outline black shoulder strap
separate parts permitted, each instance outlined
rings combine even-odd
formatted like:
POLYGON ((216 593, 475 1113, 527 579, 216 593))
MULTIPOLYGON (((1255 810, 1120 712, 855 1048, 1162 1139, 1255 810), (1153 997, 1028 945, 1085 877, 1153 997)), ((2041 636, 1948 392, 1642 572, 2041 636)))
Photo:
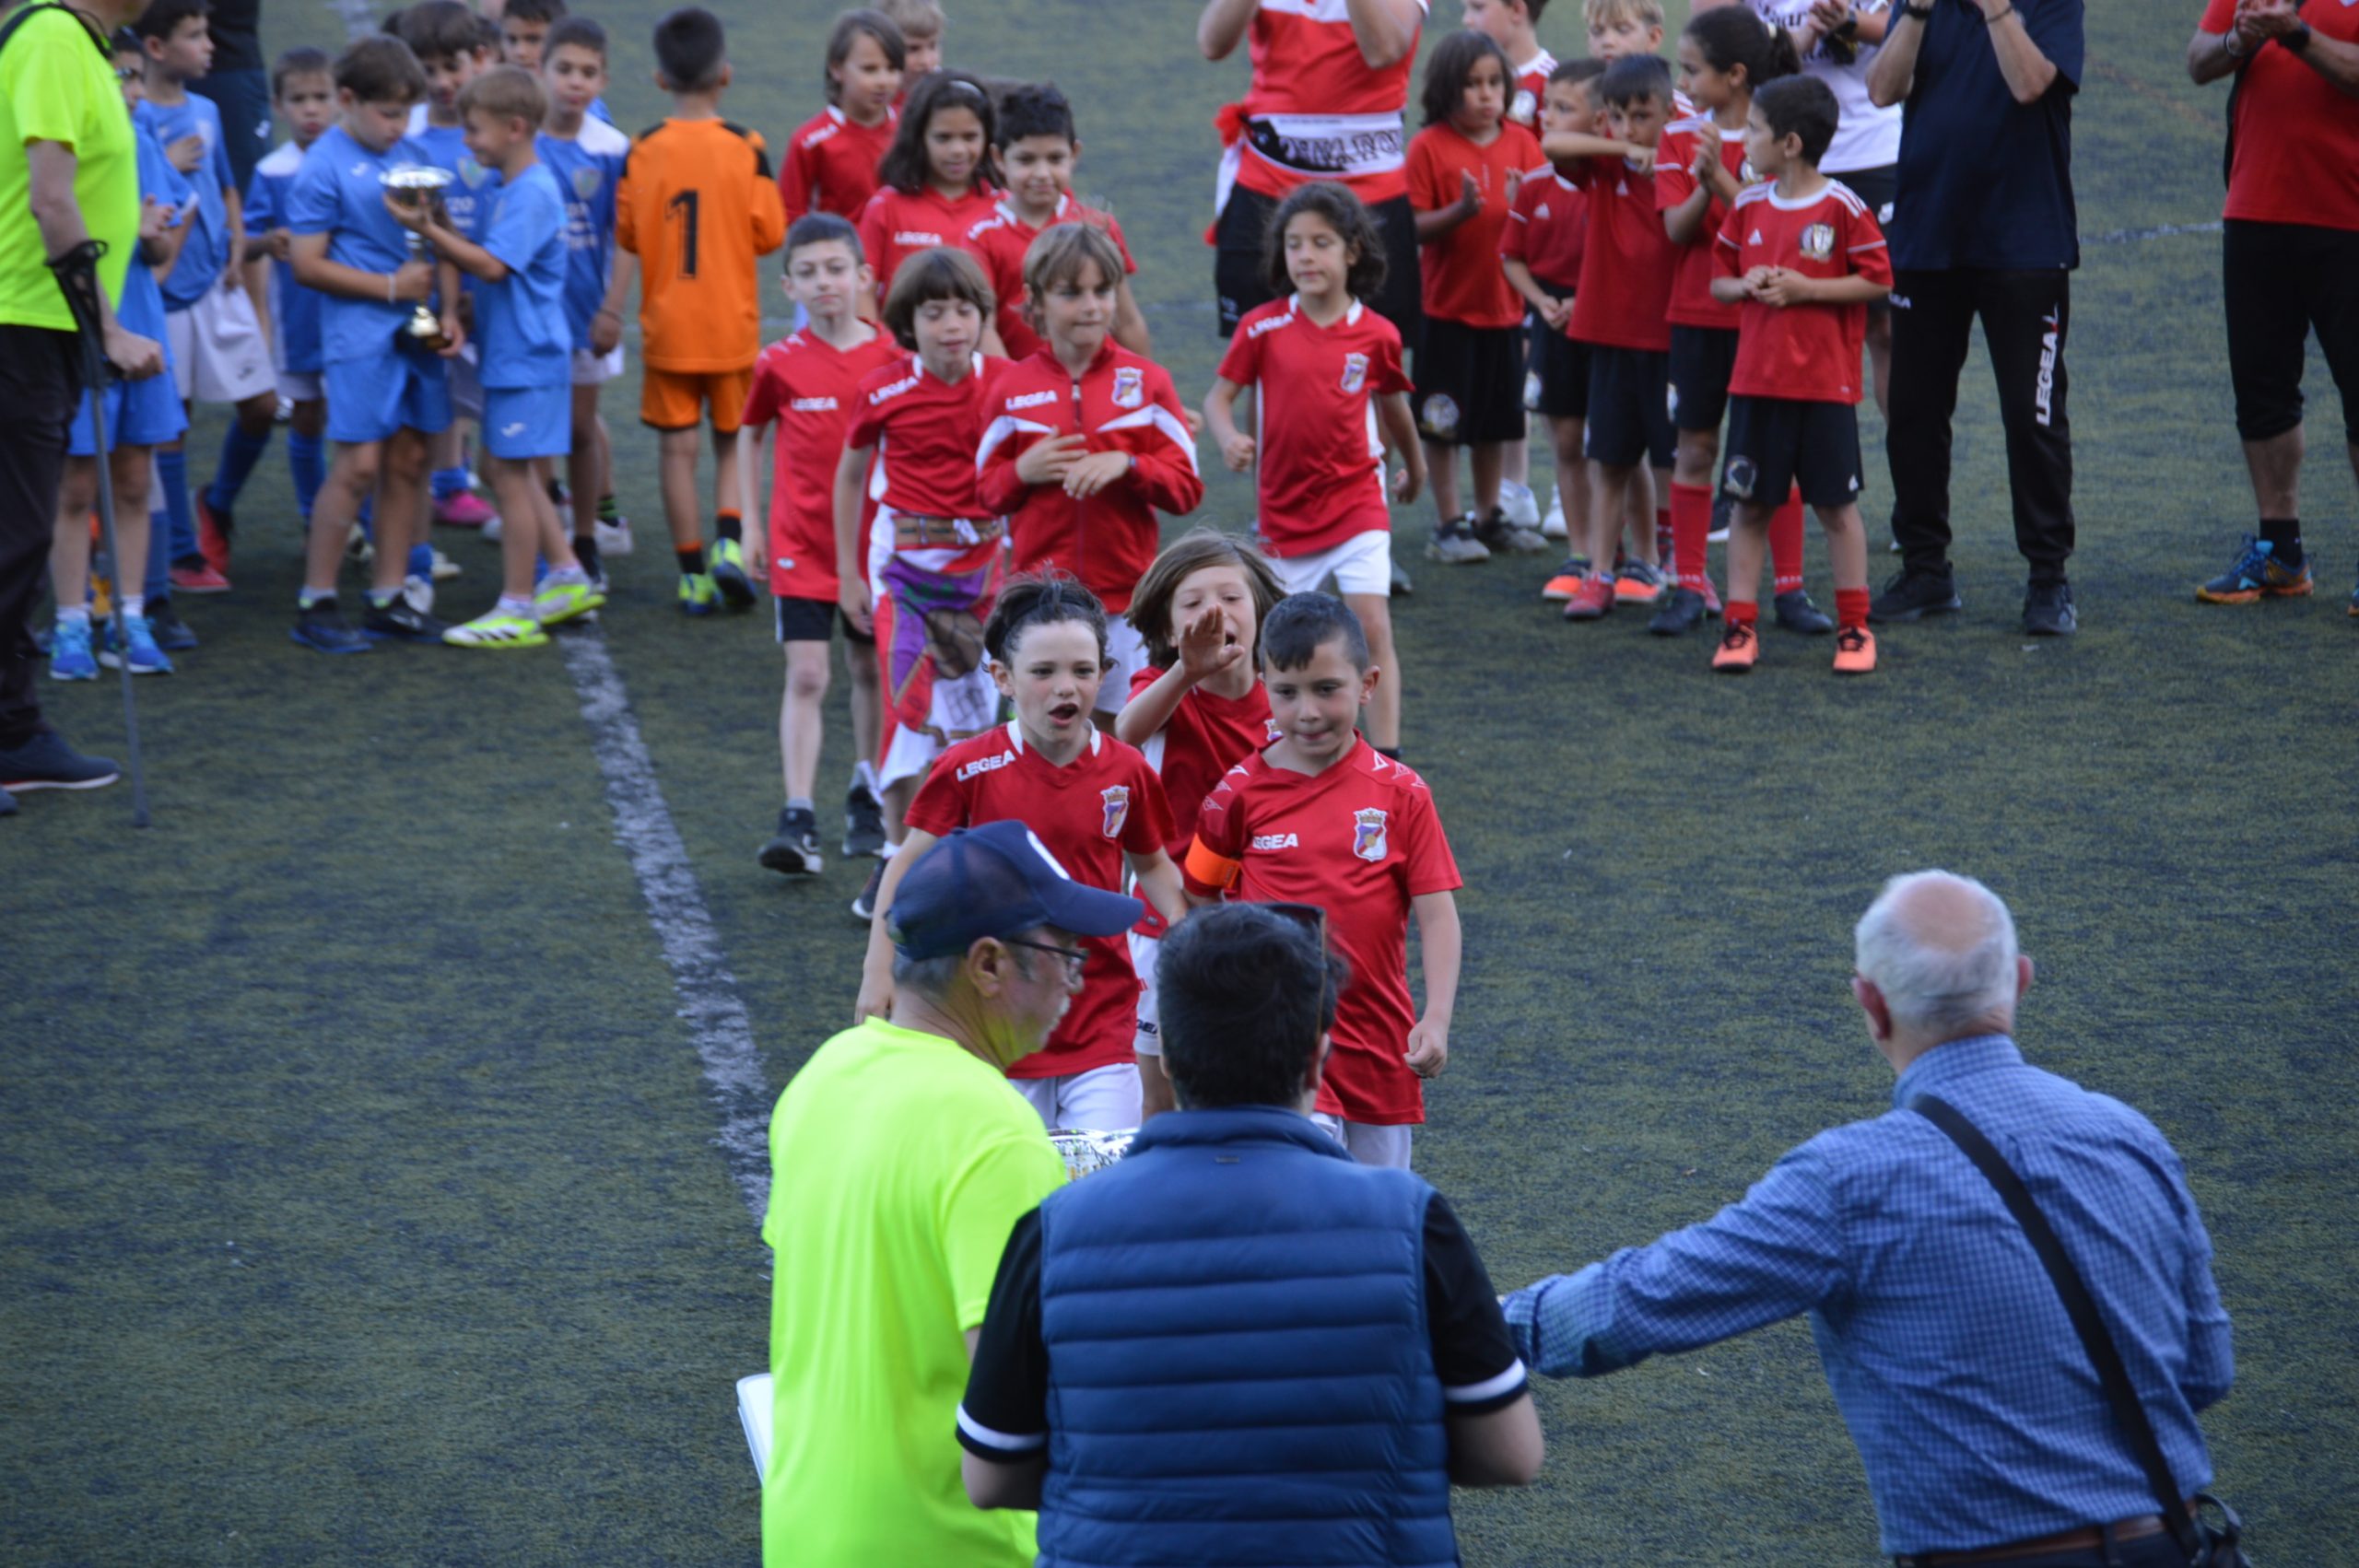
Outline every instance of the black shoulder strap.
POLYGON ((33 16, 42 11, 61 11, 72 16, 90 37, 101 54, 112 62, 112 45, 102 30, 87 14, 64 4, 44 3, 24 6, 0 24, 0 49, 4 49, 21 26, 33 16))
POLYGON ((2102 1382, 2116 1418, 2143 1469, 2174 1537, 2192 1555, 2201 1542, 2155 1433, 2097 1305, 2066 1252, 2021 1179, 2001 1153, 1958 1110, 1933 1095, 1912 1096, 1906 1107, 1926 1117, 1954 1142, 1997 1190, 2039 1257, 2102 1382))

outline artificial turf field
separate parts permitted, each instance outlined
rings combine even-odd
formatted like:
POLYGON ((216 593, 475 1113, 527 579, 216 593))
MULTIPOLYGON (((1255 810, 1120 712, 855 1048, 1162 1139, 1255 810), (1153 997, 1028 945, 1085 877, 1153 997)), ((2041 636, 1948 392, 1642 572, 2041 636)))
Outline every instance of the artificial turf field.
MULTIPOLYGON (((411 648, 323 661, 287 642, 299 548, 276 446, 243 502, 234 595, 182 606, 205 640, 178 678, 139 685, 156 825, 133 832, 127 792, 33 797, 0 837, 0 1550, 8 1562, 715 1562, 755 1557, 758 1508, 730 1384, 765 1363, 768 1267, 722 1126, 763 1106, 849 1013, 863 934, 845 913, 858 868, 790 885, 753 863, 776 810, 778 661, 766 614, 694 625, 677 618, 635 378, 611 389, 622 498, 639 529, 601 635, 629 709, 602 687, 593 726, 571 675, 601 649, 495 658, 411 648), (634 778, 619 733, 634 720, 686 860, 636 815, 626 853, 602 768, 634 778), (696 1042, 727 1036, 741 1005, 763 1082, 709 1090, 696 1042), (639 873, 672 921, 669 965, 639 873)), ((2359 1563, 2354 1100, 2354 744, 2359 628, 2341 613, 2359 535, 2322 365, 2307 507, 2319 597, 2238 611, 2193 603, 2250 509, 2228 412, 2214 235, 2224 91, 2189 88, 2178 64, 2195 6, 2093 6, 2076 141, 2084 252, 2068 361, 2079 474, 2078 638, 2027 643, 1987 365, 1969 362, 1957 428, 1960 617, 1885 631, 1872 680, 1832 681, 1826 643, 1774 635, 1750 680, 1710 677, 1705 643, 1649 639, 1634 614, 1568 627, 1537 600, 1542 563, 1445 569, 1415 557, 1430 512, 1398 517, 1416 595, 1399 606, 1409 757, 1431 782, 1462 867, 1468 952, 1449 1074, 1435 1086, 1417 1164, 1460 1207, 1503 1289, 1708 1214, 1810 1132, 1884 1107, 1890 1085, 1848 1003, 1848 927, 1887 873, 1935 863, 1982 876, 2012 903, 2041 975, 2019 1029, 2033 1059, 2138 1104, 2185 1154, 2239 1340, 2238 1387, 2206 1421, 2224 1490, 2270 1563, 2359 1563)), ((1702 1353, 1540 1392, 1552 1453, 1539 1486, 1459 1501, 1468 1563, 1869 1563, 1873 1513, 1799 1322, 1702 1353)), ((1195 56, 1192 4, 952 0, 951 61, 997 76, 1052 76, 1074 99, 1087 149, 1078 186, 1124 222, 1161 359, 1194 398, 1217 359, 1209 300, 1210 117, 1245 74, 1195 56)), ((733 114, 779 143, 814 107, 828 6, 732 5, 733 114)), ((619 45, 611 102, 626 128, 661 115, 644 41, 657 4, 601 9, 619 45)), ((112 675, 43 695, 85 747, 120 745, 112 675)), ((439 542, 467 567, 443 604, 470 614, 495 591, 496 551, 445 530, 439 542)), ((272 16, 266 48, 338 40, 336 16, 308 6, 272 16)), ((1250 489, 1219 474, 1201 515, 1240 526, 1250 489)), ((1578 7, 1558 0, 1543 41, 1578 53, 1578 7)), ((1868 514, 1889 501, 1871 407, 1868 514)), ((191 467, 209 476, 222 420, 206 411, 191 467)), ((822 794, 850 766, 839 703, 822 794)))

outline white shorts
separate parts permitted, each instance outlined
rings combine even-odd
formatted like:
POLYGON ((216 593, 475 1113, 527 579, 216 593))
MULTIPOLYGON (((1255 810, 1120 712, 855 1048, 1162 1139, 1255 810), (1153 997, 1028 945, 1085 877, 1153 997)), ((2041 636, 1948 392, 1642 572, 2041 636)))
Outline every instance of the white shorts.
POLYGON ((624 369, 624 354, 622 345, 618 344, 603 357, 585 349, 573 349, 571 355, 571 385, 576 387, 599 386, 620 376, 624 369))
POLYGON ((1141 934, 1134 930, 1126 936, 1132 964, 1141 987, 1136 1011, 1135 1054, 1160 1058, 1163 1053, 1159 1032, 1159 1016, 1155 966, 1159 954, 1160 939, 1141 934))
POLYGON ((324 398, 323 374, 320 372, 301 372, 280 369, 276 373, 277 392, 281 398, 292 404, 321 401, 324 398))
POLYGON ((1118 714, 1128 703, 1132 678, 1135 672, 1147 667, 1145 644, 1143 636, 1126 620, 1118 615, 1109 615, 1107 627, 1108 662, 1095 710, 1105 715, 1118 714))
POLYGON ((1414 1125, 1377 1125, 1350 1122, 1330 1114, 1314 1112, 1309 1118, 1344 1146, 1356 1161, 1363 1164, 1402 1169, 1410 1169, 1414 1125))
POLYGON ((1049 1130, 1119 1131, 1135 1129, 1141 1124, 1143 1112, 1141 1079, 1135 1063, 1108 1066, 1074 1075, 1048 1078, 1012 1079, 1008 1081, 1036 1110, 1049 1130))
POLYGON ((1390 596, 1391 577, 1391 535, 1389 529, 1366 532, 1319 553, 1283 558, 1271 558, 1269 563, 1287 594, 1315 591, 1332 573, 1339 593, 1390 596))
POLYGON ((484 391, 480 379, 476 344, 471 341, 463 344, 458 353, 447 360, 449 395, 452 410, 456 415, 480 421, 484 404, 484 391))
POLYGON ((182 400, 205 404, 235 404, 276 389, 276 373, 250 295, 242 288, 231 292, 217 285, 186 309, 166 312, 166 325, 175 385, 182 400))

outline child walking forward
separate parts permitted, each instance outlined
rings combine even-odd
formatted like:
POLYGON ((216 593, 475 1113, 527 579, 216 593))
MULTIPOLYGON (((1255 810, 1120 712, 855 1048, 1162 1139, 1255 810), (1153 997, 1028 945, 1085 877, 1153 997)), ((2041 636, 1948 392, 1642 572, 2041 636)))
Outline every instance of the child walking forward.
POLYGON ((955 73, 937 73, 920 79, 898 122, 892 144, 877 169, 878 187, 858 219, 863 243, 882 290, 888 293, 903 262, 922 251, 944 247, 967 248, 969 232, 994 215, 998 193, 991 149, 996 135, 994 111, 989 93, 973 78, 955 73))
MULTIPOLYGON (((1093 595, 1067 578, 1017 578, 1002 591, 985 633, 993 680, 1015 708, 1015 720, 945 751, 909 810, 905 850, 891 862, 878 894, 856 1018, 889 1012, 892 997, 891 905, 903 871, 941 837, 958 828, 1005 819, 1022 820, 1058 864, 1083 883, 1119 892, 1125 866, 1136 879, 1139 895, 1167 919, 1177 920, 1186 909, 1180 877, 1165 848, 1175 833, 1160 781, 1141 752, 1096 728, 1091 718, 1105 661, 1105 616, 1093 595)), ((1079 946, 1045 948, 1049 960, 1063 963, 1073 1000, 1043 1049, 1010 1066, 1010 1079, 1051 1129, 1112 1130, 1136 1127, 1141 1119, 1140 1073, 1133 1054, 1138 982, 1122 938, 1074 938, 1079 946)))

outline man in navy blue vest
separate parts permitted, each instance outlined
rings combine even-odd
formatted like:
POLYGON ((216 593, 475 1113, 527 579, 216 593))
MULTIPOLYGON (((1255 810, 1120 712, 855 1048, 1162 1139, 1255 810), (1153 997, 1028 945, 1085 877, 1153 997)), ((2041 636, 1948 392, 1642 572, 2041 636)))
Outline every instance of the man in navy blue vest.
POLYGON ((1446 1200, 1410 1171, 1360 1165, 1309 1119, 1343 974, 1312 929, 1255 904, 1201 909, 1167 936, 1156 968, 1167 1066, 1181 1109, 1153 1118, 1119 1164, 1055 1193, 1017 1223, 1003 1257, 957 1419, 967 1492, 982 1508, 1038 1508, 1039 1563, 1444 1565, 1459 1562, 1449 1510, 1449 1485, 1525 1485, 1539 1472, 1543 1442, 1524 1372, 1482 1264, 1446 1200))

